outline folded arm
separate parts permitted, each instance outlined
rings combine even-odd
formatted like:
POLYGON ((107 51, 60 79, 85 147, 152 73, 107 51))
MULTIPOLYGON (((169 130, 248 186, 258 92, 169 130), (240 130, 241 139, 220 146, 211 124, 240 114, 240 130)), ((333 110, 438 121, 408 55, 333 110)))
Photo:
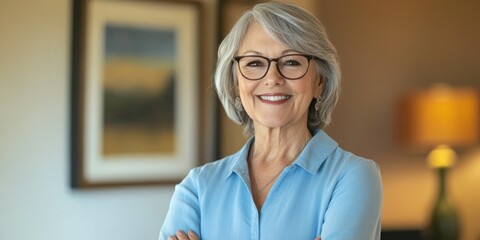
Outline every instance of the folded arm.
POLYGON ((191 172, 190 172, 186 178, 179 184, 175 188, 175 190, 171 200, 169 210, 159 235, 159 240, 167 240, 171 236, 176 236, 179 230, 185 233, 192 231, 199 235, 200 235, 200 212, 197 189, 193 178, 191 172))
POLYGON ((362 161, 356 163, 347 170, 339 180, 336 185, 326 213, 324 222, 322 228, 322 239, 329 240, 380 240, 381 208, 383 195, 381 179, 378 165, 372 161, 362 161))

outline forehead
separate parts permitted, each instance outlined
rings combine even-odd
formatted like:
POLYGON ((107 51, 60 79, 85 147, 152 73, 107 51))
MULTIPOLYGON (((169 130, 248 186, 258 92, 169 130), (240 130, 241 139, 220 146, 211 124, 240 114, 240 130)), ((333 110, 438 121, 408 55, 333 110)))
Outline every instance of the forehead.
POLYGON ((245 34, 240 44, 238 51, 239 54, 243 54, 247 52, 255 52, 265 54, 276 52, 280 51, 281 52, 289 50, 293 50, 289 46, 275 39, 270 35, 266 32, 262 25, 261 26, 258 22, 254 22, 249 25, 245 34))

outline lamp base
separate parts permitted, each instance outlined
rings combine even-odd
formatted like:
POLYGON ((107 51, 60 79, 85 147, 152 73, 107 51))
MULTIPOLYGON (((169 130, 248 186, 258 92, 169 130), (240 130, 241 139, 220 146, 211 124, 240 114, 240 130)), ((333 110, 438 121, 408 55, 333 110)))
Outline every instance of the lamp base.
POLYGON ((454 207, 448 200, 446 192, 445 183, 445 176, 448 168, 438 168, 439 184, 439 196, 436 202, 432 213, 429 227, 427 230, 427 239, 432 240, 459 240, 460 232, 460 227, 458 218, 457 213, 454 207))

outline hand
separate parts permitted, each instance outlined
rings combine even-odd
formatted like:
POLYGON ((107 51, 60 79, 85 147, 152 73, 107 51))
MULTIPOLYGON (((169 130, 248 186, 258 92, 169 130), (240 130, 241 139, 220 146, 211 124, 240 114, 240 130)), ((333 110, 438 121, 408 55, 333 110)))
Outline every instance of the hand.
POLYGON ((313 240, 321 240, 321 238, 319 237, 317 237, 313 240))
POLYGON ((168 238, 168 240, 199 240, 199 238, 196 234, 196 233, 190 230, 188 233, 188 237, 183 231, 179 230, 176 233, 176 235, 173 235, 168 238))

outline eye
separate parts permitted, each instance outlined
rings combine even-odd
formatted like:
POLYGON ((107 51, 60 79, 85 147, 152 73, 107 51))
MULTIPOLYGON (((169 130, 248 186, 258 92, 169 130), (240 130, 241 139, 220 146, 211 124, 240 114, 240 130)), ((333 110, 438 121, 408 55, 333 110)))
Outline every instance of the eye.
POLYGON ((287 59, 281 63, 283 64, 281 65, 288 66, 300 66, 301 64, 300 62, 294 59, 287 59))
POLYGON ((287 68, 294 68, 294 69, 298 68, 302 68, 308 65, 308 61, 304 56, 300 55, 285 55, 287 56, 283 56, 279 61, 279 65, 282 67, 287 68))
POLYGON ((264 61, 263 61, 259 59, 245 59, 245 63, 244 66, 247 67, 260 67, 265 66, 265 65, 264 61))
POLYGON ((279 62, 280 65, 284 67, 299 67, 303 65, 304 63, 304 61, 301 56, 293 55, 288 55, 283 57, 282 57, 279 62))

